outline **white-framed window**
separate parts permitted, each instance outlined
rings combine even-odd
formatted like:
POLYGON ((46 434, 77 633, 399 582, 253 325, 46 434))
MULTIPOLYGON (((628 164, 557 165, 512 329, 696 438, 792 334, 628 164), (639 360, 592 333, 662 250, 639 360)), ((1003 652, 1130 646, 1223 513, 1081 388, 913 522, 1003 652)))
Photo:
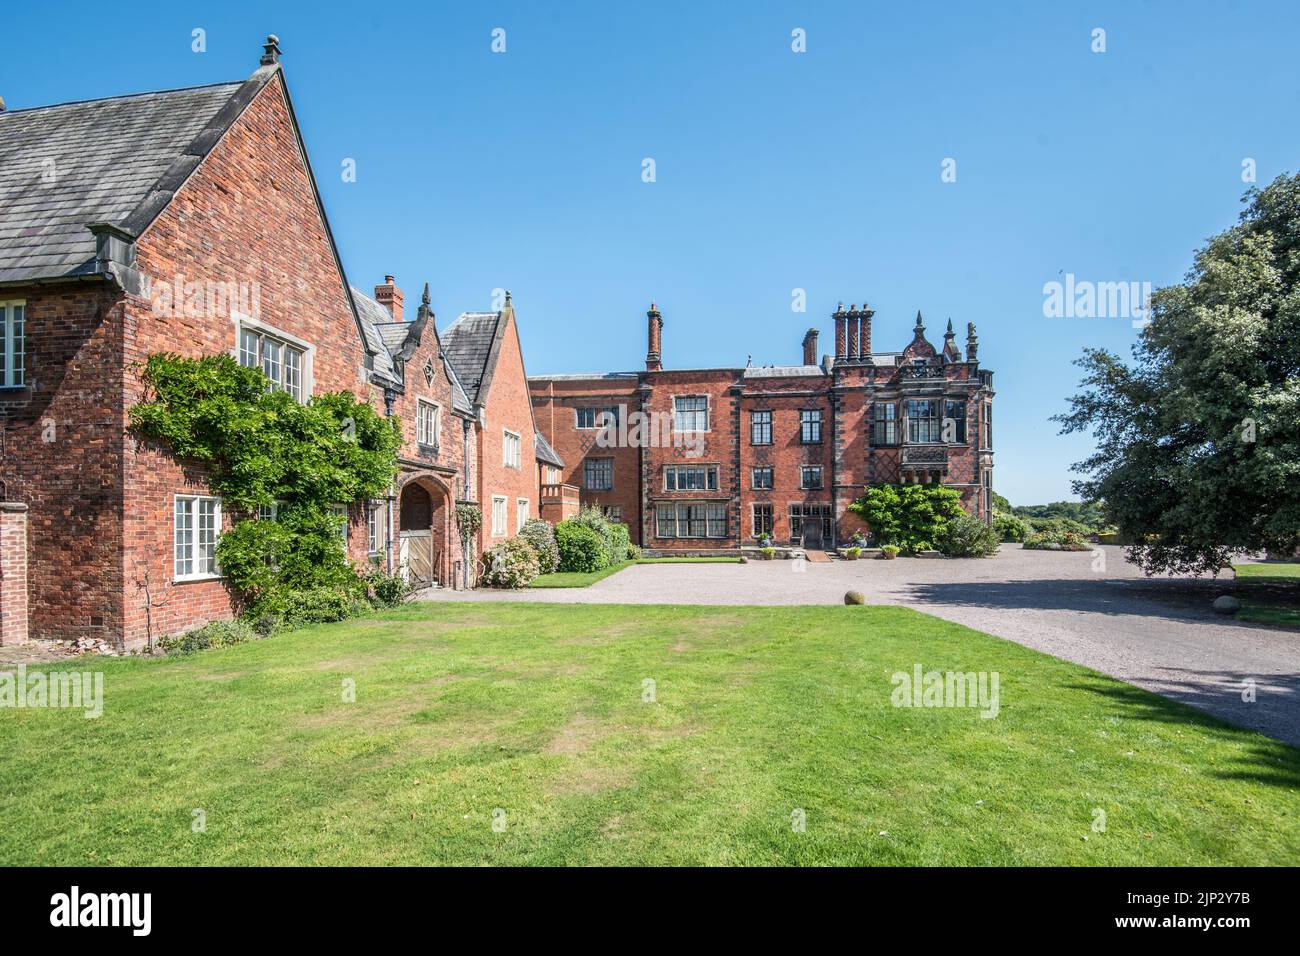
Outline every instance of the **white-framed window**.
POLYGON ((504 536, 508 533, 507 526, 507 499, 503 496, 492 496, 492 534, 497 537, 504 536))
POLYGON ((25 300, 0 301, 0 387, 22 387, 25 383, 25 300))
POLYGON ((520 468, 522 460, 522 440, 519 434, 503 429, 503 463, 505 467, 520 468))
POLYGON ((216 560, 215 550, 221 527, 221 502, 219 498, 208 496, 176 495, 174 502, 174 580, 190 580, 219 577, 220 573, 216 560))
POLYGON ((708 414, 708 396, 675 396, 674 403, 673 430, 677 432, 709 431, 708 414))
POLYGON ((347 506, 341 504, 331 505, 330 511, 338 518, 340 539, 346 550, 349 536, 349 516, 347 506))
POLYGON ((417 399, 417 444, 437 448, 440 443, 440 406, 423 399, 417 399))
POLYGON ((258 505, 258 520, 274 521, 278 520, 279 509, 281 504, 278 500, 268 505, 258 505))
POLYGON ((517 519, 516 532, 520 531, 530 518, 530 503, 528 499, 520 497, 517 501, 517 519))
POLYGON ((304 401, 311 395, 312 369, 314 347, 305 341, 244 316, 235 316, 236 358, 241 366, 261 369, 270 381, 270 390, 287 392, 298 401, 304 401))
POLYGON ((381 554, 387 549, 388 539, 388 529, 386 519, 386 510, 384 502, 371 502, 367 508, 368 554, 373 555, 381 554))

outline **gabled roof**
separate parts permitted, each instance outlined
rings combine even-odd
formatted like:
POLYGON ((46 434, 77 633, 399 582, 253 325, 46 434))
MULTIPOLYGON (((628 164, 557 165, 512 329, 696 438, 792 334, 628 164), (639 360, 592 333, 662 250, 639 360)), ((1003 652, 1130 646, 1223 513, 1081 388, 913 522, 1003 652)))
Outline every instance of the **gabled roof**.
POLYGON ((224 109, 245 83, 229 83, 0 112, 0 282, 93 273, 97 241, 86 226, 91 223, 126 223, 148 203, 170 170, 182 162, 192 170, 220 136, 198 143, 201 134, 217 121, 223 131, 239 112, 224 109))
POLYGON ((402 378, 396 369, 392 360, 393 351, 388 347, 380 331, 381 326, 393 324, 393 317, 385 307, 356 287, 349 286, 368 349, 374 356, 374 374, 395 385, 401 385, 402 378))
POLYGON ((564 463, 558 454, 540 432, 535 432, 535 456, 537 460, 560 468, 564 468, 564 463))
MULTIPOLYGON (((423 322, 394 321, 392 314, 387 308, 358 288, 349 286, 366 341, 375 352, 373 373, 383 381, 401 387, 405 379, 404 361, 416 350, 426 329, 432 328, 432 311, 428 313, 430 320, 427 325, 423 322)), ((444 350, 439 350, 440 363, 449 380, 453 410, 468 415, 473 415, 473 407, 444 350)))
POLYGON ((442 334, 443 347, 447 357, 464 387, 469 400, 478 405, 485 399, 495 367, 496 358, 500 351, 500 343, 506 327, 501 312, 468 312, 462 314, 442 334))

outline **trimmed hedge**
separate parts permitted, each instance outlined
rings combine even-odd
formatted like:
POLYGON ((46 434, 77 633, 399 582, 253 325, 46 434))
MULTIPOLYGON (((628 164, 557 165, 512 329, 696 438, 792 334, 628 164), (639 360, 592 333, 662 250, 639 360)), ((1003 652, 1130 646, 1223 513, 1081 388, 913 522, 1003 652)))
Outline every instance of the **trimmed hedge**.
POLYGON ((586 573, 598 571, 609 565, 608 548, 601 535, 588 525, 569 518, 555 526, 556 541, 560 557, 559 571, 586 573))

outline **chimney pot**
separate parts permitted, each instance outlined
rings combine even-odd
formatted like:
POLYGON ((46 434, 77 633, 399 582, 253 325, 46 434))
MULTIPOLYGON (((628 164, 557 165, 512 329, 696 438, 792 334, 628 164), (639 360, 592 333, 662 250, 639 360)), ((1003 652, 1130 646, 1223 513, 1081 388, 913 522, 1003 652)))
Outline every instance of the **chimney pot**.
POLYGON ((278 37, 273 34, 268 34, 266 42, 263 46, 264 52, 260 59, 261 66, 269 66, 279 62, 281 52, 278 45, 279 41, 278 37))

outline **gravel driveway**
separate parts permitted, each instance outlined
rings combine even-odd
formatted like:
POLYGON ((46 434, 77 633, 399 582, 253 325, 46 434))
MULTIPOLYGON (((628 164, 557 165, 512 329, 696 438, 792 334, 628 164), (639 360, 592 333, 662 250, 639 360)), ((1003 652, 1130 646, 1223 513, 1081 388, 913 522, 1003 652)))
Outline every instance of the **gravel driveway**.
POLYGON ((846 590, 862 590, 868 603, 906 605, 1089 667, 1300 747, 1300 633, 1237 622, 1213 614, 1208 607, 1225 582, 1147 577, 1124 560, 1122 547, 1099 547, 1100 554, 1027 551, 1012 545, 986 560, 904 559, 822 563, 780 561, 739 564, 669 564, 633 566, 587 588, 464 592, 434 591, 428 600, 493 600, 574 603, 785 605, 840 603, 846 590), (1242 700, 1247 681, 1254 681, 1256 701, 1242 700))

